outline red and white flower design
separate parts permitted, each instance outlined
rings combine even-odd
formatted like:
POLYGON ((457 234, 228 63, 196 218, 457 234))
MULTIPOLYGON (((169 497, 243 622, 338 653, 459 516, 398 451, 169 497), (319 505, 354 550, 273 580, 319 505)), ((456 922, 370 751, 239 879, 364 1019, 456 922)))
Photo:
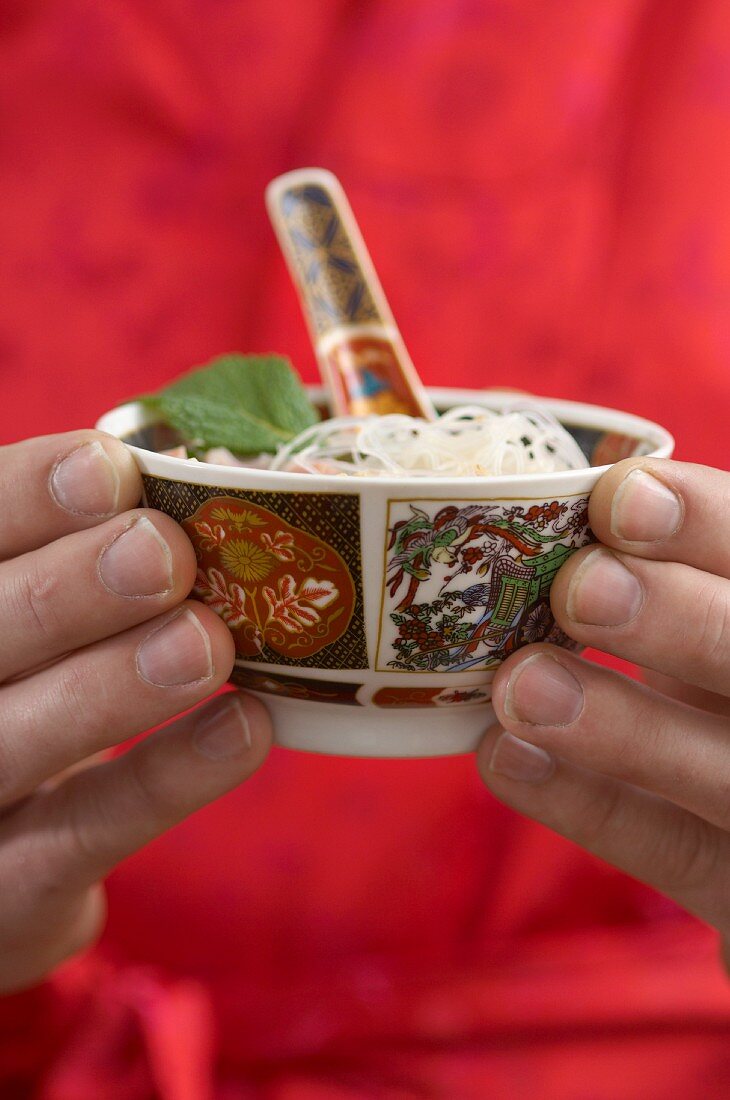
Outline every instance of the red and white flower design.
POLYGON ((221 544, 226 536, 225 529, 219 524, 212 525, 205 522, 196 522, 194 525, 196 531, 200 537, 199 544, 202 549, 212 549, 221 544))
POLYGON ((272 509, 280 496, 271 493, 272 508, 247 500, 224 496, 208 499, 182 524, 196 548, 198 570, 194 594, 214 610, 232 630, 239 658, 277 663, 280 656, 290 663, 316 665, 315 654, 336 642, 349 628, 356 602, 356 589, 347 564, 335 548, 310 532, 292 524, 272 509))
POLYGON ((269 608, 268 623, 275 622, 289 633, 300 634, 320 622, 318 611, 329 606, 339 595, 338 590, 330 580, 317 580, 312 577, 306 578, 297 589, 294 577, 289 573, 280 578, 277 592, 269 586, 263 587, 263 595, 269 608))
POLYGON ((245 609, 246 594, 240 585, 234 582, 227 584, 223 573, 212 567, 205 572, 201 569, 197 570, 196 581, 193 591, 232 628, 243 626, 246 621, 250 621, 245 609))
POLYGON ((279 560, 285 562, 289 562, 294 561, 294 538, 292 534, 277 530, 273 538, 267 532, 263 532, 260 537, 264 547, 279 560))

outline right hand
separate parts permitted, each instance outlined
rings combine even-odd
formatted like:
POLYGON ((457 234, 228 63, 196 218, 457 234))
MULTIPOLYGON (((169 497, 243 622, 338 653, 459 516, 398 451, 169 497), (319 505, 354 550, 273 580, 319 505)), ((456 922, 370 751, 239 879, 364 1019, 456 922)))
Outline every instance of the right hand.
POLYGON ((101 432, 84 431, 30 440, 0 448, 0 782, 0 994, 35 984, 58 963, 95 940, 103 925, 105 909, 102 880, 116 863, 195 810, 249 777, 264 760, 272 738, 266 710, 253 698, 231 692, 154 733, 117 758, 99 761, 99 753, 192 707, 225 683, 233 665, 234 645, 227 627, 208 607, 185 599, 195 578, 195 552, 181 528, 163 513, 134 507, 141 498, 141 478, 125 445, 101 432))

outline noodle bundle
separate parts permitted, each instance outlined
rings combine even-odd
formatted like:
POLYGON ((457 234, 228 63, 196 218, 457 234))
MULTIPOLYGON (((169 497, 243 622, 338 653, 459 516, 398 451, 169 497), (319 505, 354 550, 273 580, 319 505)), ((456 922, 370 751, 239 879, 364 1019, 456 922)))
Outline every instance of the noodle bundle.
POLYGON ((353 476, 422 477, 459 477, 512 475, 585 468, 590 464, 573 437, 553 416, 539 408, 524 406, 497 412, 481 406, 459 406, 451 409, 433 421, 396 414, 366 417, 338 417, 315 424, 279 450, 271 462, 270 469, 319 474, 336 474, 353 476))

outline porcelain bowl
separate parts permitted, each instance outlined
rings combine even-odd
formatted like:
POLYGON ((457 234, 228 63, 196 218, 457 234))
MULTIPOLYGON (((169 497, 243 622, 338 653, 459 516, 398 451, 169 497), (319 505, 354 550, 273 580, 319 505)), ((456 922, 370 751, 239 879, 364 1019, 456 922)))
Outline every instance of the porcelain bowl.
MULTIPOLYGON (((627 413, 578 403, 530 397, 551 412, 570 430, 591 462, 591 468, 550 474, 454 479, 351 478, 288 473, 192 462, 157 453, 180 441, 139 403, 126 404, 102 416, 97 427, 126 441, 142 473, 146 505, 165 512, 181 524, 195 546, 199 569, 193 594, 221 615, 236 640, 236 662, 231 682, 263 698, 272 713, 278 743, 291 748, 344 755, 397 757, 444 755, 472 751, 493 718, 490 684, 500 663, 515 650, 536 640, 577 648, 553 621, 548 598, 553 577, 570 554, 592 539, 587 516, 588 495, 611 463, 633 454, 669 457, 674 441, 662 427, 627 413)), ((515 404, 516 394, 440 389, 429 391, 438 409, 478 402, 496 409, 515 404)), ((323 403, 323 391, 311 388, 312 400, 323 403)))

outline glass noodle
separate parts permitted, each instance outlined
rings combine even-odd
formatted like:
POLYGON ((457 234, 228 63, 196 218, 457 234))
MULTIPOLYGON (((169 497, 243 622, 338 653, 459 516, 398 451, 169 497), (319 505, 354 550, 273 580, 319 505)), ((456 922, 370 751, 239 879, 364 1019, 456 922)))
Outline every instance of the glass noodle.
POLYGON ((433 421, 396 414, 366 417, 337 417, 314 425, 278 451, 271 461, 270 469, 317 474, 337 474, 353 476, 440 477, 493 476, 584 468, 590 464, 573 437, 554 417, 542 409, 528 405, 515 406, 500 412, 474 405, 454 407, 433 421))

